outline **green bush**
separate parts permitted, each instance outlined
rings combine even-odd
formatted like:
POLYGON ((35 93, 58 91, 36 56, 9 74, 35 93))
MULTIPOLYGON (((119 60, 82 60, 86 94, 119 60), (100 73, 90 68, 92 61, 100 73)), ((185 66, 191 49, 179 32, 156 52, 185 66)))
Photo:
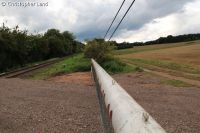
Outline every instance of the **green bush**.
POLYGON ((29 35, 27 31, 20 30, 18 26, 14 28, 10 28, 5 26, 5 24, 1 25, 3 26, 0 25, 0 73, 3 72, 20 67, 24 66, 31 63, 41 61, 52 58, 67 56, 81 51, 82 50, 84 46, 82 43, 78 42, 75 40, 75 36, 71 33, 67 31, 62 32, 62 33, 58 30, 54 29, 50 29, 42 35, 38 34, 34 35, 30 34, 29 35))
POLYGON ((74 70, 76 72, 81 72, 90 71, 91 67, 91 66, 90 62, 89 64, 87 60, 87 62, 82 61, 84 62, 80 62, 75 65, 74 70))
POLYGON ((110 58, 112 50, 114 49, 114 47, 113 43, 104 41, 103 39, 93 39, 95 40, 88 41, 86 46, 84 52, 85 57, 89 58, 93 58, 94 59, 99 63, 105 62, 108 59, 106 58, 110 58))
POLYGON ((105 70, 111 73, 116 73, 121 72, 125 69, 124 68, 126 65, 117 60, 113 59, 114 60, 110 60, 103 63, 102 65, 105 70))

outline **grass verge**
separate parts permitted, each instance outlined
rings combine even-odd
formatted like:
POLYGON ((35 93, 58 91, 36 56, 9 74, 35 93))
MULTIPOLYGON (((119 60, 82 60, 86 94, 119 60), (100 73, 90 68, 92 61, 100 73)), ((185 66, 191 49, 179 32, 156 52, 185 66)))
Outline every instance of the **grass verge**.
MULTIPOLYGON (((68 58, 67 59, 53 65, 46 68, 42 69, 36 73, 30 78, 33 79, 47 79, 47 78, 52 76, 59 75, 67 73, 79 72, 90 71, 91 66, 91 62, 90 59, 84 58, 83 54, 79 54, 68 58)), ((109 73, 112 74, 121 73, 125 73, 139 71, 138 67, 134 66, 131 66, 121 62, 119 59, 110 59, 100 65, 109 73)))
POLYGON ((178 80, 164 80, 160 82, 167 85, 170 85, 176 87, 192 87, 192 85, 186 83, 178 80))
POLYGON ((120 62, 122 61, 116 58, 109 60, 101 64, 103 65, 101 65, 108 73, 112 74, 121 73, 126 73, 139 71, 138 67, 134 65, 130 65, 132 66, 125 64, 127 63, 120 62))
POLYGON ((153 60, 137 59, 129 59, 130 61, 140 64, 140 65, 145 64, 154 65, 160 67, 171 69, 173 70, 185 72, 195 74, 200 74, 200 67, 196 66, 183 64, 179 64, 169 61, 153 60))
POLYGON ((155 65, 142 63, 140 62, 132 61, 129 59, 123 59, 122 57, 122 60, 124 63, 132 65, 132 64, 137 66, 140 67, 155 71, 167 73, 174 76, 182 77, 193 80, 197 80, 200 81, 200 74, 196 73, 190 73, 178 70, 170 69, 169 69, 165 67, 160 67, 155 65))
POLYGON ((78 54, 68 58, 67 59, 53 65, 49 67, 42 69, 35 74, 30 78, 35 79, 45 79, 51 76, 57 75, 65 73, 69 73, 78 72, 89 71, 91 66, 91 63, 89 59, 84 58, 82 54, 78 54))

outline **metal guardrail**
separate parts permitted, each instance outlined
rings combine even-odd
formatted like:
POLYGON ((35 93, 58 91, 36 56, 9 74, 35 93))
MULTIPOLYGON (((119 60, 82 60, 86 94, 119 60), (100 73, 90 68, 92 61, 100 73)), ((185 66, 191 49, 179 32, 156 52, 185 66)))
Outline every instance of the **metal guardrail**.
POLYGON ((114 79, 98 64, 92 58, 92 69, 93 75, 97 88, 97 95, 98 95, 101 112, 102 119, 104 131, 104 133, 166 133, 166 132, 149 114, 131 97, 114 79))

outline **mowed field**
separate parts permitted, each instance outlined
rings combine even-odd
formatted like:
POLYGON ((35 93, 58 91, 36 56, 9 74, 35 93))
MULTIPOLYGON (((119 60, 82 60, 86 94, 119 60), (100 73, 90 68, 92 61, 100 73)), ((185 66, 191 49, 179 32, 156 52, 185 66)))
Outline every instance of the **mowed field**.
POLYGON ((194 133, 199 132, 199 107, 200 100, 199 96, 200 88, 200 41, 191 41, 193 42, 188 42, 168 44, 154 45, 136 47, 129 49, 119 50, 115 51, 115 56, 121 59, 125 63, 131 66, 138 67, 142 68, 143 72, 138 72, 134 74, 123 74, 115 75, 115 79, 122 85, 137 102, 149 112, 168 133, 177 133, 181 132, 194 133), (197 107, 196 109, 193 107, 197 107))
POLYGON ((188 42, 167 44, 153 45, 136 47, 129 49, 119 50, 115 52, 115 55, 121 59, 126 63, 130 65, 135 65, 141 67, 145 69, 151 70, 155 72, 160 75, 171 78, 170 75, 178 77, 177 80, 180 80, 200 86, 200 83, 198 83, 200 80, 200 42, 199 40, 197 41, 188 42), (158 72, 162 72, 163 73, 158 73, 158 72), (192 83, 192 82, 196 82, 197 83, 192 83), (196 80, 194 81, 191 80, 196 80))
POLYGON ((171 61, 177 63, 181 63, 185 64, 194 65, 200 66, 200 41, 196 41, 196 42, 189 43, 185 43, 185 46, 184 43, 176 44, 162 44, 162 46, 163 47, 154 45, 150 47, 146 46, 146 47, 142 49, 142 47, 138 48, 137 47, 138 51, 136 54, 135 52, 126 54, 127 53, 122 54, 121 57, 126 58, 130 58, 145 59, 160 60, 171 61), (139 49, 141 49, 140 53, 139 50, 139 49), (149 52, 148 50, 149 47, 149 52), (169 47, 170 46, 172 47, 169 47), (148 49, 145 49, 146 48, 148 49))

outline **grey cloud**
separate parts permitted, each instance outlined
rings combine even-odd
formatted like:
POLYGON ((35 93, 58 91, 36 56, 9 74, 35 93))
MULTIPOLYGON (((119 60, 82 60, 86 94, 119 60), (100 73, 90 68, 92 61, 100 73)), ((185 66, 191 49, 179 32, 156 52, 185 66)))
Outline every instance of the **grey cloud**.
MULTIPOLYGON (((53 0, 49 0, 49 5, 48 9, 44 8, 0 8, 0 17, 2 18, 6 16, 14 17, 16 21, 16 24, 22 25, 26 28, 32 32, 34 31, 43 32, 49 28, 57 28, 62 31, 67 30, 73 31, 79 40, 83 40, 87 38, 99 37, 103 36, 121 3, 122 0, 80 0, 77 1, 73 0, 61 0, 56 2, 62 2, 61 7, 54 11, 48 10, 53 7, 52 2, 53 0)), ((171 1, 167 0, 136 0, 136 2, 128 15, 125 20, 120 27, 116 35, 118 35, 122 32, 126 30, 134 30, 138 29, 142 27, 147 23, 157 18, 163 17, 167 15, 172 14, 181 10, 184 5, 188 2, 192 2, 194 0, 175 0, 171 1)), ((122 16, 125 11, 132 0, 127 0, 127 1, 125 6, 120 14, 122 16)), ((4 0, 0 0, 1 3, 4 0)), ((120 16, 117 20, 119 21, 120 16)), ((42 0, 35 0, 38 1, 42 0)), ((24 0, 22 1, 28 1, 24 0)))
POLYGON ((146 0, 142 0, 140 1, 136 1, 135 5, 133 7, 128 15, 128 16, 121 27, 122 28, 127 28, 131 30, 134 29, 134 30, 137 29, 141 28, 143 25, 153 20, 153 19, 163 17, 172 13, 174 13, 180 11, 185 4, 195 0, 189 0, 191 1, 185 0, 172 0, 174 1, 164 0, 159 1, 157 0, 150 0, 152 1, 146 0))

